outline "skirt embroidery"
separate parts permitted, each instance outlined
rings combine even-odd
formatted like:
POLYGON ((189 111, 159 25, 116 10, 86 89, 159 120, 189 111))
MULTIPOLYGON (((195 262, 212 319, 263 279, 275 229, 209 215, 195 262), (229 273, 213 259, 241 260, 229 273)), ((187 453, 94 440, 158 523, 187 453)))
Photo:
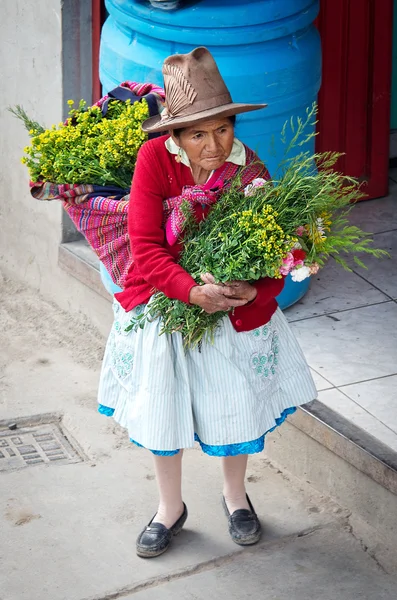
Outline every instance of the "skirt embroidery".
POLYGON ((251 355, 250 364, 256 375, 264 380, 271 380, 276 374, 278 364, 279 346, 279 337, 277 331, 270 325, 262 328, 254 330, 254 337, 257 341, 266 342, 271 338, 270 349, 268 349, 269 344, 264 344, 264 350, 256 352, 251 355))
POLYGON ((253 337, 256 341, 264 341, 268 339, 272 332, 273 331, 272 322, 270 321, 269 323, 261 327, 255 329, 250 332, 253 337))
MULTIPOLYGON (((130 352, 123 352, 117 349, 115 334, 111 334, 109 342, 111 361, 112 368, 117 372, 119 378, 122 379, 126 378, 132 371, 134 362, 133 359, 133 354, 130 352)), ((114 325, 117 332, 117 327, 121 327, 117 321, 114 325)))

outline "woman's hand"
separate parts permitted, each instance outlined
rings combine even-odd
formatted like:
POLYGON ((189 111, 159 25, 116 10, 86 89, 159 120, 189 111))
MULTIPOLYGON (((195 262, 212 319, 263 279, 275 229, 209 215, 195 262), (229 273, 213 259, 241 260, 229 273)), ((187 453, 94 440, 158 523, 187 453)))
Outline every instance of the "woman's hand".
MULTIPOLYGON (((234 299, 241 299, 246 300, 247 303, 251 302, 255 299, 257 295, 257 291, 255 287, 246 281, 232 281, 225 284, 217 284, 225 290, 226 290, 225 295, 227 298, 234 299)), ((215 278, 209 273, 202 275, 201 278, 205 284, 215 284, 215 278)))
POLYGON ((232 298, 233 289, 228 287, 211 283, 204 283, 206 284, 196 286, 191 289, 189 297, 189 303, 200 306, 204 311, 210 314, 220 311, 227 311, 232 308, 245 305, 248 301, 243 298, 232 298))

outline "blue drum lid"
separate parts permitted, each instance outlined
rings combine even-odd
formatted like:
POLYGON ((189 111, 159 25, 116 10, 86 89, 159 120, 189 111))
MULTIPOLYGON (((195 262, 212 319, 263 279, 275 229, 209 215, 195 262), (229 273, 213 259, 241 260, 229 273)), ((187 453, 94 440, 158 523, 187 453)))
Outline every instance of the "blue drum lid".
MULTIPOLYGON (((172 1, 165 0, 140 0, 144 3, 150 2, 150 5, 154 8, 161 10, 169 11, 178 9, 179 8, 184 4, 184 0, 170 0, 172 1)), ((200 0, 195 0, 198 1, 200 0)))
POLYGON ((249 28, 250 43, 260 42, 285 36, 310 25, 317 16, 319 8, 319 0, 204 0, 183 2, 178 10, 170 11, 157 10, 147 2, 140 0, 106 0, 107 12, 121 25, 148 36, 169 41, 175 39, 172 34, 181 27, 182 31, 177 31, 177 38, 179 42, 193 43, 189 37, 194 31, 196 45, 201 40, 200 44, 224 45, 226 40, 230 38, 230 45, 247 44, 247 28, 249 28), (223 31, 218 41, 220 31, 223 31))

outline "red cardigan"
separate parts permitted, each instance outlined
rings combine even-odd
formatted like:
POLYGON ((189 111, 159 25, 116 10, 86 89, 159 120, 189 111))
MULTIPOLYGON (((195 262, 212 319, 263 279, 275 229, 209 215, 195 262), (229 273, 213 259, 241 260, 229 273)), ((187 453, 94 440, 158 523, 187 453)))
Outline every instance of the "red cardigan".
MULTIPOLYGON (((128 220, 128 227, 134 261, 127 276, 124 290, 115 296, 125 310, 129 311, 141 303, 146 303, 157 289, 170 298, 188 303, 191 288, 197 284, 191 276, 178 264, 178 258, 182 249, 182 244, 169 245, 166 240, 163 224, 163 200, 172 197, 180 195, 184 186, 195 184, 190 169, 181 163, 177 163, 174 156, 165 147, 165 137, 161 136, 145 143, 139 151, 132 184, 128 220)), ((255 283, 258 294, 254 301, 248 305, 235 308, 234 313, 229 316, 236 331, 249 331, 267 323, 278 306, 275 298, 281 291, 284 283, 282 279, 264 278, 255 283)), ((196 218, 201 221, 207 214, 209 209, 198 206, 196 210, 196 218)))

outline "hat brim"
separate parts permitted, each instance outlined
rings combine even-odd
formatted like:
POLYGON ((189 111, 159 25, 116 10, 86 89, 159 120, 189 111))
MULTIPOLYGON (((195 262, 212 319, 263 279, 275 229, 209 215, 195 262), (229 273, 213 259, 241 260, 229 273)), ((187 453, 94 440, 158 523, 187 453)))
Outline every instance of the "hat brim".
POLYGON ((190 127, 213 117, 227 117, 257 110, 267 107, 267 104, 255 104, 232 103, 198 112, 194 114, 182 117, 171 117, 165 120, 159 115, 151 117, 143 122, 142 129, 146 133, 166 131, 186 127, 190 127))

